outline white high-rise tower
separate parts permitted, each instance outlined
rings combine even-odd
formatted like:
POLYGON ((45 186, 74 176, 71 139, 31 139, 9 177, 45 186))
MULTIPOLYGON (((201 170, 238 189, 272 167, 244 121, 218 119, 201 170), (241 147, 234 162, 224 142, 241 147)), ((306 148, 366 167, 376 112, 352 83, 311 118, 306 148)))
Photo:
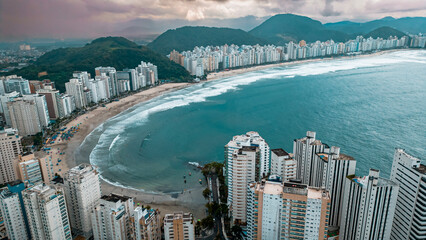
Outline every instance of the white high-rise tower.
POLYGON ((47 239, 51 240, 62 239, 70 240, 72 239, 65 199, 63 189, 57 186, 52 186, 41 184, 23 191, 23 198, 31 233, 32 239, 41 240, 47 239))
MULTIPOLYGON (((270 150, 269 146, 263 138, 256 132, 251 131, 246 133, 245 135, 240 135, 234 136, 232 140, 225 146, 225 151, 226 175, 226 182, 228 189, 232 189, 233 183, 233 177, 232 179, 234 168, 233 159, 233 155, 236 149, 240 149, 244 146, 254 146, 259 147, 259 155, 260 159, 259 168, 259 176, 256 177, 261 178, 269 173, 270 157, 270 150)), ((232 203, 233 195, 232 190, 229 190, 228 197, 228 204, 232 203), (229 198, 231 201, 230 203, 229 198)))
POLYGON ((396 206, 394 219, 392 228, 391 239, 397 240, 402 239, 426 239, 426 167, 425 165, 421 164, 421 160, 408 154, 402 149, 396 149, 395 151, 391 174, 391 180, 399 184, 400 188, 398 195, 396 206))
POLYGON ((342 209, 339 238, 347 240, 364 239, 375 240, 390 239, 392 224, 394 216, 399 187, 397 183, 387 179, 379 178, 379 170, 370 169, 369 175, 363 177, 349 176, 346 180, 346 185, 344 195, 344 201, 342 209))
POLYGON ((312 166, 312 161, 316 153, 323 152, 325 148, 328 148, 328 146, 324 144, 319 140, 316 139, 316 133, 311 131, 307 131, 306 137, 299 139, 295 139, 293 147, 294 158, 297 163, 297 171, 296 178, 302 181, 302 183, 311 186, 316 186, 311 181, 311 176, 314 176, 315 170, 312 166))
POLYGON ((101 197, 101 190, 100 186, 99 175, 95 168, 88 164, 81 164, 69 170, 64 176, 64 190, 65 190, 71 225, 73 233, 82 235, 87 238, 91 237, 92 235, 91 212, 94 207, 97 206, 101 197))
POLYGON ((4 131, 0 131, 0 184, 3 184, 9 182, 15 181, 17 178, 17 174, 16 170, 14 166, 17 161, 18 155, 22 154, 21 138, 18 134, 18 131, 15 129, 5 129, 4 131))

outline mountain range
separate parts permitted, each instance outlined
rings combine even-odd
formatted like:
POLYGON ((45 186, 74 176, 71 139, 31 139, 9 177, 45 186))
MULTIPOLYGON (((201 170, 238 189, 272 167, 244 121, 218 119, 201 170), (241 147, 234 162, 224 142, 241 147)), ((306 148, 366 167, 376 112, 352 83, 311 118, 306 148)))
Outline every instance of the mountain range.
POLYGON ((396 19, 392 17, 386 17, 384 18, 363 23, 347 21, 343 21, 334 23, 329 23, 323 24, 327 29, 344 32, 350 34, 364 34, 374 30, 381 27, 390 27, 398 30, 405 33, 413 34, 426 33, 426 17, 408 17, 396 19))
POLYGON ((319 21, 303 16, 291 14, 279 14, 269 18, 259 25, 247 32, 241 29, 189 26, 168 30, 149 43, 147 46, 163 54, 167 54, 174 50, 180 51, 191 50, 196 46, 232 44, 269 44, 282 45, 290 41, 298 42, 302 40, 309 42, 333 40, 339 42, 344 42, 350 39, 354 39, 358 35, 387 38, 390 36, 396 36, 400 37, 407 34, 417 34, 420 32, 426 32, 426 17, 393 19, 389 17, 364 23, 342 22, 323 24, 319 21))
POLYGON ((181 28, 169 30, 162 34, 146 46, 164 55, 169 54, 172 50, 181 51, 191 50, 196 46, 203 46, 212 45, 217 46, 227 44, 247 45, 266 44, 269 42, 265 40, 252 35, 240 29, 205 27, 197 27, 199 26, 191 27, 187 26, 181 28))

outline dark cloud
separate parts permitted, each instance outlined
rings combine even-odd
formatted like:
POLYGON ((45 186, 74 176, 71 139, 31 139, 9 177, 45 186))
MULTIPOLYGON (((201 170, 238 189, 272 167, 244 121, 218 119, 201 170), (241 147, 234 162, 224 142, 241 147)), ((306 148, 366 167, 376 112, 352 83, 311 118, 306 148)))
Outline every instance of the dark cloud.
POLYGON ((322 16, 326 17, 333 16, 337 16, 341 15, 341 12, 337 11, 334 10, 333 4, 334 0, 325 0, 325 6, 323 10, 321 12, 322 16))
POLYGON ((362 19, 367 20, 391 15, 395 17, 426 15, 426 0, 378 0, 374 1, 368 0, 0 0, 0 41, 30 38, 64 38, 95 37, 113 33, 124 28, 119 24, 128 22, 133 19, 143 18, 155 21, 178 19, 186 21, 200 21, 204 19, 222 19, 239 18, 249 15, 254 15, 259 17, 268 16, 280 13, 291 13, 305 15, 319 20, 334 21, 353 19, 362 19))

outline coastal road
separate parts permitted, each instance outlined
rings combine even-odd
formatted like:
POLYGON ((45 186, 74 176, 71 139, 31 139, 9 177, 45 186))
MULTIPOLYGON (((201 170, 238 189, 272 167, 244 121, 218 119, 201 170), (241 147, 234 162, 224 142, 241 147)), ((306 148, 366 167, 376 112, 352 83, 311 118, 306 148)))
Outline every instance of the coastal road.
MULTIPOLYGON (((220 200, 219 187, 219 181, 216 174, 215 174, 210 177, 211 181, 212 189, 213 201, 218 203, 221 204, 220 200)), ((214 217, 215 223, 215 231, 216 235, 218 232, 220 237, 222 239, 228 239, 226 236, 224 229, 224 221, 222 216, 220 215, 218 215, 214 217)))
MULTIPOLYGON (((222 217, 218 215, 214 217, 214 230, 212 234, 208 236, 204 237, 199 237, 195 239, 202 240, 212 240, 216 239, 216 236, 220 235, 220 239, 224 239, 227 240, 227 239, 224 234, 223 221, 222 217)), ((208 182, 209 187, 212 192, 212 194, 211 198, 212 202, 216 202, 220 204, 219 187, 219 183, 218 179, 216 175, 210 175, 208 178, 208 182)))

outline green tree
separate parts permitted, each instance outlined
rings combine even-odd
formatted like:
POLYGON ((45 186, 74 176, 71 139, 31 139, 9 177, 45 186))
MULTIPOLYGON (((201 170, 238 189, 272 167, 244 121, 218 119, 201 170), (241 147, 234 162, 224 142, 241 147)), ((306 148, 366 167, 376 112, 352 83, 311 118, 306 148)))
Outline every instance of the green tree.
POLYGON ((229 210, 227 204, 226 203, 222 203, 220 206, 221 211, 222 215, 227 215, 229 210))
POLYGON ((210 215, 205 218, 201 220, 201 225, 203 228, 207 228, 210 229, 214 227, 214 221, 212 216, 210 215))
POLYGON ((212 191, 208 188, 207 188, 203 190, 203 193, 202 193, 205 199, 209 199, 211 192, 212 191))
POLYGON ((239 225, 235 225, 231 228, 231 232, 234 238, 237 239, 243 239, 243 233, 242 229, 239 225))

